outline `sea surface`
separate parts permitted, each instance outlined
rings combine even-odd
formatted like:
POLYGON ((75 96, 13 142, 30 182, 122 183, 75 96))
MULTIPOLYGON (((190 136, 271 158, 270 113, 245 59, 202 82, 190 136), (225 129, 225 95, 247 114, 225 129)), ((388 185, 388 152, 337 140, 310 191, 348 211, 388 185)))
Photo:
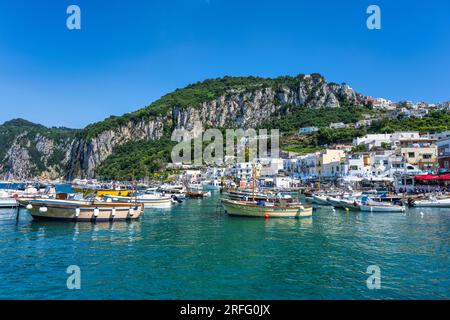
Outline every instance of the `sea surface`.
POLYGON ((0 209, 0 299, 450 299, 449 243, 450 209, 410 209, 405 213, 370 213, 335 211, 325 207, 315 210, 312 218, 298 219, 267 219, 229 217, 218 209, 218 194, 203 200, 188 200, 169 209, 146 210, 140 220, 131 222, 98 223, 42 222, 33 220, 25 209, 21 209, 16 222, 16 209, 0 209), (80 268, 81 289, 71 290, 67 286, 67 268, 73 264, 80 268), (380 269, 380 289, 369 289, 367 268, 374 265, 380 269))

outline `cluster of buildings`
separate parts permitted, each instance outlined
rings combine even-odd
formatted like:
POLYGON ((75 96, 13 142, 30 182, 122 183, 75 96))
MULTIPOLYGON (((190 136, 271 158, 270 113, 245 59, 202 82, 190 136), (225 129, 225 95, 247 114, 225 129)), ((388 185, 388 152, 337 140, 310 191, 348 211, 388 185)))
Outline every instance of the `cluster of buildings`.
POLYGON ((354 139, 352 146, 336 146, 323 151, 304 155, 284 161, 284 171, 291 176, 304 180, 315 178, 357 177, 370 179, 383 178, 392 179, 397 172, 412 172, 416 173, 436 171, 440 169, 449 170, 450 144, 450 132, 434 135, 421 135, 417 132, 397 132, 392 134, 369 134, 363 137, 354 139))
POLYGON ((383 117, 395 118, 404 117, 408 118, 412 117, 417 118, 421 118, 425 116, 432 110, 450 110, 450 101, 439 103, 433 104, 422 102, 414 103, 410 101, 398 102, 394 102, 390 100, 382 98, 378 98, 366 97, 366 103, 371 102, 373 107, 375 111, 383 112, 383 117))
POLYGON ((360 181, 392 183, 397 175, 416 175, 428 173, 436 173, 440 171, 450 171, 450 131, 441 133, 422 135, 418 132, 398 132, 391 134, 369 134, 363 137, 354 139, 352 145, 336 145, 321 151, 293 157, 267 158, 256 159, 252 162, 241 162, 221 167, 199 168, 184 171, 184 176, 192 183, 203 181, 214 181, 218 185, 222 179, 231 179, 244 187, 252 182, 254 165, 258 165, 258 179, 261 186, 280 188, 288 188, 300 186, 315 181, 334 181, 341 180, 351 182, 360 181))

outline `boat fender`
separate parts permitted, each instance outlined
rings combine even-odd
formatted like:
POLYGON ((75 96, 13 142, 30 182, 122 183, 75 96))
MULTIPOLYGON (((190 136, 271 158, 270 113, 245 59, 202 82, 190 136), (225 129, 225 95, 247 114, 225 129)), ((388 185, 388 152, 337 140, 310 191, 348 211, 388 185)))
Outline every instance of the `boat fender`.
POLYGON ((112 216, 113 218, 116 214, 116 208, 113 208, 112 211, 112 216))
POLYGON ((78 206, 75 210, 75 215, 77 218, 80 214, 80 210, 81 211, 79 207, 78 206))
POLYGON ((129 211, 129 215, 132 216, 134 215, 134 208, 130 208, 129 211))
POLYGON ((94 210, 94 217, 98 217, 99 213, 99 209, 97 206, 94 210))
POLYGON ((265 219, 269 219, 269 214, 267 213, 264 215, 265 219))
POLYGON ((33 206, 29 203, 28 205, 27 203, 26 209, 29 210, 33 209, 33 206))
POLYGON ((44 213, 46 213, 48 211, 47 207, 44 206, 39 208, 39 212, 44 213))
POLYGON ((304 206, 300 206, 300 209, 304 211, 305 210, 304 206))

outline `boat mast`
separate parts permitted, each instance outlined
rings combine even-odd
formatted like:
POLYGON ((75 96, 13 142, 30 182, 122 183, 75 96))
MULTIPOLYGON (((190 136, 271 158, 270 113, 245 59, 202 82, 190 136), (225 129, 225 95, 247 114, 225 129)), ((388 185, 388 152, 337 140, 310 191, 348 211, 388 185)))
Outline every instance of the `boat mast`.
POLYGON ((252 175, 253 175, 252 193, 252 200, 255 201, 255 194, 256 178, 256 165, 253 165, 252 175))
POLYGON ((132 175, 132 197, 133 195, 135 199, 135 203, 137 203, 137 200, 135 192, 134 181, 134 172, 132 175))

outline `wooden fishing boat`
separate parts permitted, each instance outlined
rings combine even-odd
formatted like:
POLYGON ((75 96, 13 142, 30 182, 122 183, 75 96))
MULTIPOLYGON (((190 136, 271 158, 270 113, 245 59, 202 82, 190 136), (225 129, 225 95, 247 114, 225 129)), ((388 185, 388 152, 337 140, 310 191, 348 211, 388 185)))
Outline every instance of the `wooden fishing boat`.
POLYGON ((312 217, 312 206, 308 205, 303 205, 300 203, 286 203, 280 202, 280 203, 257 201, 242 201, 227 199, 222 199, 222 203, 227 214, 231 216, 245 216, 252 217, 275 218, 291 218, 312 217))
POLYGON ((132 220, 138 219, 143 210, 143 204, 129 203, 110 203, 98 201, 86 201, 50 199, 31 199, 17 198, 18 203, 25 207, 35 219, 57 220, 74 221, 88 221, 92 222, 103 221, 132 220))

